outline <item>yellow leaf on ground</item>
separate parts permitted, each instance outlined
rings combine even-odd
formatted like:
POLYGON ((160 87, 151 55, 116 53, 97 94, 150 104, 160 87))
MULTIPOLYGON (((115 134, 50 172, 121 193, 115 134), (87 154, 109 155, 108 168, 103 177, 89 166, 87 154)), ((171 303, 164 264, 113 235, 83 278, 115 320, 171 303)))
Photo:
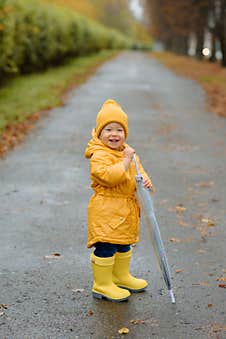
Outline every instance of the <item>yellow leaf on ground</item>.
POLYGON ((212 219, 208 218, 203 218, 202 217, 201 222, 206 223, 208 227, 212 227, 215 226, 215 223, 212 219))
POLYGON ((118 332, 120 334, 128 334, 129 333, 129 329, 124 327, 124 328, 119 329, 118 332))

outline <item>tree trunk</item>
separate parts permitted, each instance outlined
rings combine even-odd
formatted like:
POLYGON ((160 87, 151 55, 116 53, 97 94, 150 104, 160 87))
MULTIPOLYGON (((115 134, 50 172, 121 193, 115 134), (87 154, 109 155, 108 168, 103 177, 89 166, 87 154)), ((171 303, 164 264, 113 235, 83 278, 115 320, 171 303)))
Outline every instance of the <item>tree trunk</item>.
POLYGON ((204 43, 204 33, 202 29, 201 31, 197 32, 196 35, 197 40, 196 51, 196 57, 201 60, 202 58, 203 60, 203 54, 202 54, 204 43))
POLYGON ((216 63, 216 37, 214 33, 211 33, 211 57, 210 56, 209 61, 214 63, 215 61, 216 63))
POLYGON ((171 41, 170 50, 177 54, 183 55, 187 55, 188 51, 188 38, 186 37, 175 35, 171 41))
POLYGON ((226 67, 226 34, 222 34, 222 36, 220 40, 221 49, 222 55, 222 59, 221 63, 223 67, 226 67))
POLYGON ((221 16, 221 35, 220 40, 222 56, 222 66, 225 67, 226 67, 226 0, 224 0, 222 1, 221 16))

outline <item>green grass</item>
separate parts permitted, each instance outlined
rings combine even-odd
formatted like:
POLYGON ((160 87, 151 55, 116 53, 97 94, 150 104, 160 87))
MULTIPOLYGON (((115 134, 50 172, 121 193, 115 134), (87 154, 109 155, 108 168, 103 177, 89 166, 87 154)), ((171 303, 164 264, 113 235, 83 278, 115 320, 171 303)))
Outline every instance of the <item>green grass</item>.
POLYGON ((85 81, 89 75, 93 73, 97 66, 116 54, 116 52, 108 51, 103 51, 91 56, 76 58, 71 60, 66 64, 62 66, 48 69, 48 70, 42 73, 35 73, 19 77, 12 80, 5 86, 0 89, 0 136, 8 126, 15 123, 24 121, 29 116, 34 113, 60 105, 62 102, 62 96, 71 86, 75 86, 85 81))

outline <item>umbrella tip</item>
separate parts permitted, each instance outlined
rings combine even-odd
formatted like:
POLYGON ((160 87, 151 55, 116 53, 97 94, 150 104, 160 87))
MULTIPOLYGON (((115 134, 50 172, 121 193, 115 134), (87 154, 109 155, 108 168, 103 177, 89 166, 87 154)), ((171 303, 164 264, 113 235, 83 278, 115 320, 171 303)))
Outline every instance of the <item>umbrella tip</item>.
POLYGON ((174 305, 176 303, 173 291, 174 290, 170 289, 169 292, 171 300, 171 301, 174 305))

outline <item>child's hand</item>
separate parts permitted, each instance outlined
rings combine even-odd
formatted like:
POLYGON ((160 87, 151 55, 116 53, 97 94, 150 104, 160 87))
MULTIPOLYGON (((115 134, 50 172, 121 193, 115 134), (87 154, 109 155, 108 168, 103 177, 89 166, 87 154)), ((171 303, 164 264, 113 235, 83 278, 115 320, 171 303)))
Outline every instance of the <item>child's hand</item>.
POLYGON ((146 189, 150 189, 153 193, 154 191, 154 189, 152 184, 150 180, 146 178, 143 178, 143 184, 146 189))
POLYGON ((133 159, 134 153, 135 155, 135 150, 129 146, 126 146, 123 152, 124 159, 125 158, 130 159, 131 162, 133 159))
POLYGON ((126 171, 127 171, 129 167, 135 153, 135 150, 129 146, 126 146, 123 152, 123 158, 124 156, 123 163, 126 171))

